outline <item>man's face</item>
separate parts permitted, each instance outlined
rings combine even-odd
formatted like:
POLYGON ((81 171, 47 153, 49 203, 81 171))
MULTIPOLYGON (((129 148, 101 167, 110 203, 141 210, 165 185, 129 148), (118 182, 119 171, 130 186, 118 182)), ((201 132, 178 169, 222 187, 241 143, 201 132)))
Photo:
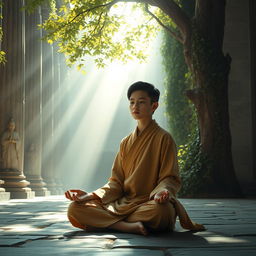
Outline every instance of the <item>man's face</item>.
POLYGON ((150 119, 152 118, 152 115, 158 106, 158 104, 159 103, 155 102, 152 103, 150 98, 147 93, 147 92, 139 90, 133 92, 130 97, 130 110, 131 114, 135 120, 150 119))

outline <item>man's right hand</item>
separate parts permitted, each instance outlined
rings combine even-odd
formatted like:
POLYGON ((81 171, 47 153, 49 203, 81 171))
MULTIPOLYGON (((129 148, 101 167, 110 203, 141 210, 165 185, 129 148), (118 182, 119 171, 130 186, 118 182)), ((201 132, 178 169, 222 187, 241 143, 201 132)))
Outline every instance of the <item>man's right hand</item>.
POLYGON ((88 193, 84 191, 80 190, 76 190, 72 189, 73 190, 69 190, 65 192, 65 194, 66 198, 72 201, 81 202, 92 200, 98 198, 92 193, 88 193))
POLYGON ((77 199, 81 199, 82 198, 86 195, 87 195, 87 192, 81 190, 77 190, 71 189, 73 190, 69 190, 65 192, 65 194, 66 198, 72 201, 77 201, 77 199))

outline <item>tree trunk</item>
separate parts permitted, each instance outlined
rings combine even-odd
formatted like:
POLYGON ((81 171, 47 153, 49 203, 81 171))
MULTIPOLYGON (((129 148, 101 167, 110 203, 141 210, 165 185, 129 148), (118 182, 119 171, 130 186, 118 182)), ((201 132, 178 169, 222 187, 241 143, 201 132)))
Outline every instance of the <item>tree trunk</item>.
POLYGON ((201 191, 201 193, 206 193, 213 196, 228 196, 233 197, 241 196, 241 191, 235 173, 233 163, 231 148, 231 135, 229 125, 228 98, 228 81, 231 59, 229 55, 225 56, 217 43, 207 39, 195 26, 192 33, 191 44, 185 50, 185 56, 190 64, 191 70, 194 76, 194 89, 187 92, 187 95, 196 107, 198 118, 200 132, 201 152, 207 160, 202 166, 208 170, 210 178, 204 187, 206 191, 201 191))

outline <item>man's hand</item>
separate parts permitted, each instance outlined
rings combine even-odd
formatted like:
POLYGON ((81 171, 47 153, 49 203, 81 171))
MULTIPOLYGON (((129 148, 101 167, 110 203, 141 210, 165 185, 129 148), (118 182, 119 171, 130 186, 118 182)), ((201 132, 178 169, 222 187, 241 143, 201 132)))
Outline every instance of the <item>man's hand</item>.
POLYGON ((89 198, 86 199, 87 196, 88 198, 88 193, 84 191, 80 190, 69 190, 65 192, 65 194, 66 198, 72 201, 80 201, 78 202, 90 200, 89 198))
POLYGON ((155 202, 160 203, 160 204, 165 203, 169 201, 169 191, 165 189, 166 190, 163 190, 155 194, 154 198, 155 202))

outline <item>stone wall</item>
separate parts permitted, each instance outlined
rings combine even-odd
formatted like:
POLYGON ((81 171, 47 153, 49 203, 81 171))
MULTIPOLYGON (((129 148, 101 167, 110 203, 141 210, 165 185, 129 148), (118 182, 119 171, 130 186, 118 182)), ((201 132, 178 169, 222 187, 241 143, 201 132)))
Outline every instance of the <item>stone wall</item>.
POLYGON ((235 168, 238 178, 242 186, 246 185, 252 182, 254 178, 253 163, 253 147, 252 138, 253 134, 252 115, 251 78, 251 70, 250 31, 249 0, 242 1, 238 0, 228 0, 226 8, 226 21, 224 45, 224 52, 229 53, 232 58, 231 71, 229 81, 229 96, 230 118, 230 124, 232 136, 232 149, 235 168))

